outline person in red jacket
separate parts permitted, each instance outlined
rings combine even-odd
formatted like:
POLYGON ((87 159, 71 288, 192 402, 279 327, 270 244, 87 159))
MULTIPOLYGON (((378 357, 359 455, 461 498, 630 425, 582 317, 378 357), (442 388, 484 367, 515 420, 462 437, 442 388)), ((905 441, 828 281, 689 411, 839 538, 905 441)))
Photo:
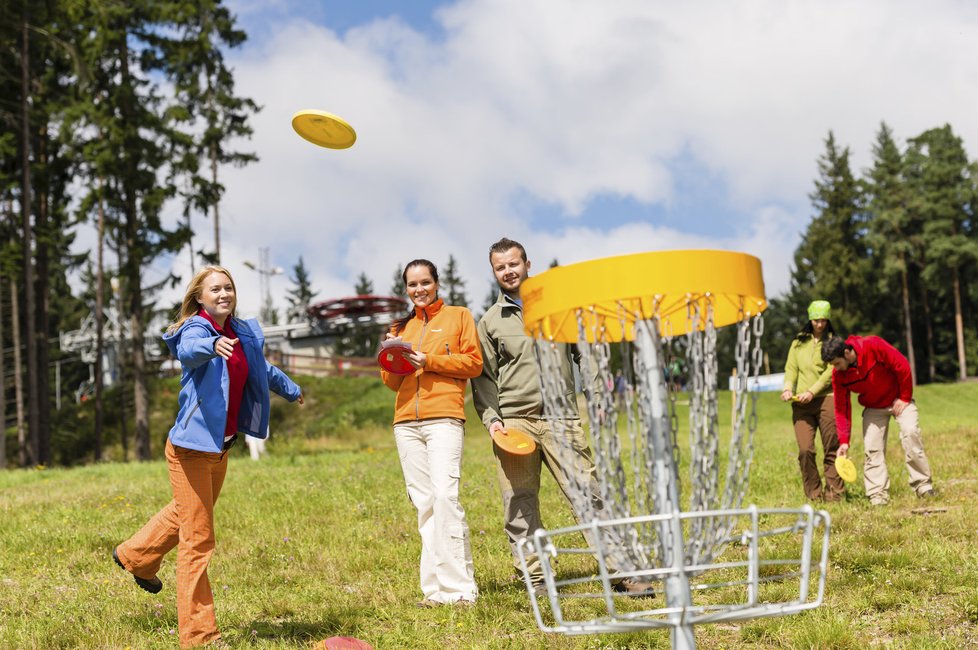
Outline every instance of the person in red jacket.
POLYGON ((846 341, 834 336, 822 346, 822 359, 834 367, 832 379, 836 425, 839 442, 838 455, 847 456, 852 421, 850 392, 859 394, 858 401, 863 407, 863 430, 865 451, 864 480, 866 494, 873 505, 886 505, 889 500, 889 478, 885 458, 885 446, 890 416, 895 418, 900 428, 900 439, 904 450, 910 485, 918 497, 929 498, 936 496, 929 464, 920 435, 918 410, 912 398, 913 386, 908 360, 889 343, 876 336, 851 336, 846 341))

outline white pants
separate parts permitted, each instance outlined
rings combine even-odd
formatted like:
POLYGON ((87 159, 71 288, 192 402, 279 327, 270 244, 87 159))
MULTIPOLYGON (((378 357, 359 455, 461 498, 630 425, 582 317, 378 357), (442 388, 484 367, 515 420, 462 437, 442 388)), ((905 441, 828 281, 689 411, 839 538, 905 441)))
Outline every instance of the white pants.
POLYGON ((248 447, 250 451, 251 460, 259 460, 261 456, 266 453, 266 439, 256 438, 248 435, 244 435, 248 447))
POLYGON ((462 600, 475 601, 478 592, 474 577, 474 570, 465 513, 458 499, 464 430, 462 421, 450 418, 399 423, 394 426, 394 433, 408 494, 418 513, 418 527, 422 544, 420 563, 420 583, 425 599, 446 603, 462 600))
POLYGON ((874 503, 887 503, 890 484, 885 455, 888 426, 891 417, 895 418, 900 429, 900 439, 904 452, 904 458, 908 472, 910 485, 918 495, 932 489, 931 474, 929 463, 924 450, 919 428, 919 415, 915 403, 910 402, 899 417, 895 416, 890 408, 885 409, 865 408, 863 412, 863 428, 865 455, 864 468, 864 480, 866 496, 874 503))

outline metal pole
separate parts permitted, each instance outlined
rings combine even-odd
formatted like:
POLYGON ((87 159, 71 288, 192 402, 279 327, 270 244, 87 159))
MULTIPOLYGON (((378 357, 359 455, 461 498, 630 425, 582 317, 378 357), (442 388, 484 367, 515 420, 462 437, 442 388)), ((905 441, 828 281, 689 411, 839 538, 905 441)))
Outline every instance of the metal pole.
POLYGON ((664 381, 658 334, 658 323, 652 319, 638 322, 635 341, 636 355, 644 367, 644 377, 651 399, 651 421, 648 436, 653 453, 655 467, 654 488, 659 514, 674 515, 659 523, 659 535, 663 556, 663 567, 671 567, 672 571, 665 580, 666 605, 677 610, 668 616, 672 627, 671 634, 673 650, 693 650, 695 646, 693 626, 686 621, 685 612, 692 604, 689 582, 684 566, 685 546, 680 515, 680 504, 678 488, 678 471, 673 458, 668 419, 668 394, 664 381))

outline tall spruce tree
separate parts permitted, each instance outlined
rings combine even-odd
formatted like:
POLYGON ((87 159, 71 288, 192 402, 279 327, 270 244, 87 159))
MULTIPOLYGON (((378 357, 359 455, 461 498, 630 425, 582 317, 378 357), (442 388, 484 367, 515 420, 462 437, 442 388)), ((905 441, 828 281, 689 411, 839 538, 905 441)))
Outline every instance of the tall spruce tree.
MULTIPOLYGON (((360 357, 369 357, 375 354, 379 339, 384 327, 373 322, 368 318, 362 318, 356 317, 353 321, 348 330, 338 339, 336 349, 338 354, 360 357)), ((373 295, 374 291, 373 281, 362 271, 357 278, 354 291, 357 296, 364 296, 373 295)))
POLYGON ((449 305, 468 307, 468 302, 464 287, 465 281, 459 276, 457 264, 454 256, 450 255, 447 263, 440 274, 440 286, 443 292, 445 303, 449 305))
POLYGON ((295 286, 287 291, 287 301, 289 306, 287 312, 287 322, 292 323, 311 320, 307 310, 312 300, 319 292, 312 291, 308 271, 304 263, 302 256, 300 256, 296 265, 293 270, 293 275, 290 279, 295 286))
POLYGON ((361 272, 358 277, 355 286, 354 291, 356 295, 372 295, 374 290, 372 280, 367 276, 365 272, 361 272))
POLYGON ((833 135, 830 131, 825 141, 825 151, 818 161, 818 177, 810 197, 816 212, 806 231, 794 257, 790 303, 793 309, 801 310, 813 299, 827 299, 833 304, 833 323, 840 332, 865 330, 872 317, 865 314, 862 305, 865 290, 863 284, 868 268, 865 238, 865 218, 861 210, 861 194, 859 186, 850 169, 848 147, 839 148, 833 135))
POLYGON ((874 164, 868 171, 866 180, 867 208, 870 217, 867 240, 879 281, 875 286, 877 294, 885 298, 878 302, 875 312, 883 323, 897 320, 888 316, 893 313, 891 296, 900 295, 899 320, 902 324, 904 348, 910 363, 913 382, 917 382, 917 368, 913 334, 910 286, 912 270, 918 267, 921 253, 921 222, 915 213, 908 210, 909 189, 904 178, 903 157, 888 126, 882 122, 872 150, 874 164))
POLYGON ((963 287, 968 286, 975 277, 975 268, 978 261, 978 242, 974 235, 976 195, 974 166, 969 162, 961 139, 955 135, 949 124, 939 128, 931 129, 910 140, 907 156, 908 179, 912 193, 911 209, 920 215, 923 223, 922 234, 926 263, 923 273, 926 282, 933 287, 940 287, 941 291, 951 299, 954 336, 953 340, 957 353, 955 361, 947 360, 948 365, 957 365, 957 379, 967 379, 967 367, 964 326, 964 312, 971 307, 965 304, 963 287))
POLYGON ((392 279, 392 283, 390 291, 390 295, 395 297, 406 298, 406 288, 404 280, 404 270, 402 265, 398 264, 397 268, 392 279))
POLYGON ((186 131, 181 139, 177 171, 186 177, 183 186, 184 214, 188 224, 194 211, 213 217, 214 252, 201 255, 207 262, 220 263, 221 239, 219 204, 225 188, 219 181, 219 168, 224 165, 243 166, 258 159, 254 153, 231 150, 229 141, 250 137, 252 133, 248 118, 260 109, 253 100, 236 95, 234 77, 225 62, 224 51, 242 45, 247 39, 246 33, 236 27, 234 15, 218 0, 158 0, 162 16, 179 30, 178 38, 155 37, 152 42, 155 46, 151 67, 159 70, 172 80, 177 101, 170 109, 172 116, 196 128, 186 131), (208 169, 202 169, 205 160, 208 169))
POLYGON ((22 319, 26 350, 25 380, 27 391, 27 430, 29 437, 29 455, 32 463, 42 463, 41 450, 45 446, 40 429, 39 368, 37 352, 36 302, 33 211, 32 158, 31 146, 32 140, 31 87, 35 71, 32 67, 32 13, 38 8, 32 3, 11 3, 11 7, 19 5, 20 12, 11 11, 11 17, 17 27, 17 40, 10 43, 18 53, 17 67, 19 80, 16 93, 18 119, 16 132, 18 136, 20 183, 18 198, 20 210, 20 274, 23 290, 23 310, 22 319))
POLYGON ((175 193, 172 152, 185 137, 176 129, 157 79, 150 72, 160 55, 160 42, 167 30, 167 5, 149 0, 135 0, 127 3, 99 3, 71 5, 78 16, 74 23, 87 27, 80 37, 79 47, 92 80, 87 89, 88 100, 79 110, 79 124, 88 126, 92 137, 99 137, 112 156, 101 159, 94 173, 104 179, 105 217, 107 226, 121 245, 120 286, 129 324, 130 339, 128 373, 132 380, 137 458, 145 460, 151 457, 148 409, 147 364, 145 354, 145 330, 150 314, 145 305, 144 269, 161 254, 178 250, 186 243, 189 233, 185 226, 168 229, 162 222, 163 206, 175 193))

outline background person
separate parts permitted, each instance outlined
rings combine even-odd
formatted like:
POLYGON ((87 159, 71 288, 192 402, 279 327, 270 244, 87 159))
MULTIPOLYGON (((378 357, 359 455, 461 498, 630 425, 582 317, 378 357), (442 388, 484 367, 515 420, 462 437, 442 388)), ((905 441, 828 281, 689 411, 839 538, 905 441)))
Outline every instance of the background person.
POLYGON ((409 496, 418 513, 418 528, 421 539, 420 580, 424 599, 417 606, 424 607, 450 603, 473 603, 477 595, 467 521, 459 497, 464 428, 464 402, 466 379, 478 376, 483 367, 472 313, 464 307, 446 305, 438 296, 438 274, 435 265, 428 260, 418 259, 408 263, 402 275, 414 311, 394 324, 386 339, 399 339, 411 343, 413 351, 404 357, 416 371, 408 375, 397 375, 381 370, 384 384, 396 392, 394 423, 394 435, 409 496))
POLYGON ((792 405, 792 420, 799 451, 798 458, 806 497, 812 500, 839 501, 844 493, 844 484, 834 465, 839 444, 836 428, 831 386, 832 367, 821 358, 822 342, 835 334, 830 320, 831 308, 829 301, 817 300, 808 306, 808 322, 792 341, 787 357, 782 401, 796 400, 792 405), (824 489, 817 464, 815 441, 816 430, 820 432, 824 457, 823 463, 825 479, 824 489))
POLYGON ((913 387, 909 364, 906 358, 890 344, 876 336, 851 336, 844 341, 834 336, 823 345, 822 358, 833 366, 834 409, 839 440, 839 455, 846 456, 849 448, 851 421, 851 392, 860 394, 858 400, 863 407, 863 429, 865 453, 864 480, 866 494, 873 505, 886 505, 889 500, 889 479, 885 457, 887 430, 891 416, 895 418, 900 428, 900 439, 904 450, 910 485, 918 497, 929 498, 936 496, 929 464, 920 435, 918 410, 912 398, 913 387))
POLYGON ((263 353, 264 337, 257 321, 236 319, 236 289, 229 272, 220 266, 205 266, 195 275, 187 289, 177 318, 163 337, 172 354, 181 362, 182 372, 178 416, 169 433, 165 451, 174 498, 139 531, 112 551, 115 562, 134 575, 137 585, 154 594, 164 587, 157 575, 163 557, 177 545, 177 605, 180 646, 184 648, 212 643, 222 638, 216 624, 213 596, 206 570, 215 546, 214 506, 223 485, 228 463, 228 452, 241 432, 262 439, 268 430, 271 390, 291 401, 303 402, 301 390, 289 377, 266 360, 263 353))
MULTIPOLYGON (((539 502, 541 465, 546 465, 564 495, 573 506, 569 491, 575 483, 589 485, 593 500, 599 500, 590 448, 577 409, 572 363, 576 362, 576 347, 562 344, 561 377, 567 392, 565 401, 571 409, 564 432, 565 440, 558 439, 544 415, 539 372, 535 356, 535 340, 525 333, 519 288, 528 275, 531 264, 522 245, 504 237, 490 247, 489 260, 500 291, 498 299, 479 321, 478 333, 484 361, 482 374, 472 381, 475 409, 492 436, 511 426, 529 434, 537 444, 536 450, 528 455, 512 455, 493 445, 502 496, 505 526, 517 572, 521 570, 517 546, 520 540, 543 526, 539 502), (575 455, 568 463, 568 448, 575 455)), ((651 583, 635 578, 614 580, 615 591, 633 594, 651 594, 651 583)), ((539 557, 527 557, 527 565, 533 586, 538 594, 545 593, 543 570, 539 557)))

